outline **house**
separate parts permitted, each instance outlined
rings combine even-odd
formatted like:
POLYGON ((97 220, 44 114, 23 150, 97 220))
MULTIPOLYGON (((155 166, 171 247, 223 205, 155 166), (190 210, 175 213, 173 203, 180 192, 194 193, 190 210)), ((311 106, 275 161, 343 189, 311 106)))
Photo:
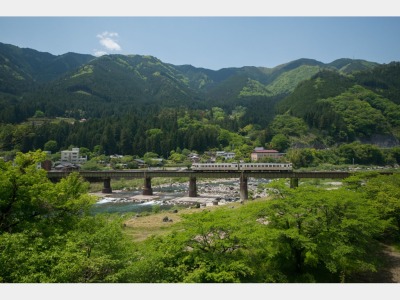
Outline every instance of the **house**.
POLYGON ((133 160, 137 163, 139 168, 143 168, 147 167, 147 165, 145 161, 141 159, 135 159, 133 160))
POLYGON ((84 157, 80 156, 80 152, 79 148, 72 148, 72 150, 65 150, 61 151, 61 161, 64 162, 69 162, 75 164, 79 163, 83 163, 87 161, 87 156, 84 157))
POLYGON ((227 161, 227 159, 231 159, 235 157, 235 153, 233 152, 217 151, 216 154, 217 157, 224 157, 227 161))
POLYGON ((158 166, 162 166, 164 161, 164 159, 162 158, 151 158, 151 163, 158 166))
POLYGON ((54 169, 58 171, 76 171, 80 170, 81 166, 81 165, 68 162, 58 161, 60 162, 56 162, 55 165, 54 169))
POLYGON ((200 157, 199 156, 197 153, 191 153, 187 156, 188 158, 192 163, 196 163, 200 161, 200 157))
POLYGON ((270 158, 279 158, 283 156, 284 154, 285 153, 280 153, 276 150, 271 149, 269 150, 265 149, 262 147, 256 147, 251 154, 251 161, 257 161, 267 157, 270 158))

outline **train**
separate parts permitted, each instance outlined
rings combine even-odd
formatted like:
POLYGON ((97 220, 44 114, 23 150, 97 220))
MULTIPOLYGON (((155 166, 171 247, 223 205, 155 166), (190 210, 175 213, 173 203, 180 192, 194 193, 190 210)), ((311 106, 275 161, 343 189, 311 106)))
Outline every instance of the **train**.
POLYGON ((293 168, 291 163, 193 163, 191 167, 193 171, 203 172, 204 171, 257 171, 266 172, 270 171, 287 172, 292 172, 293 168))

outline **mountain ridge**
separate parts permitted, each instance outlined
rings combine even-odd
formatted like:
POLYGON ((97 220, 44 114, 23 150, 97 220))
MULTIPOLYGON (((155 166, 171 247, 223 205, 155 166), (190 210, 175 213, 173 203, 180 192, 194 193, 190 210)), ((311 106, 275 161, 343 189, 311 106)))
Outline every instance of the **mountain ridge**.
MULTIPOLYGON (((56 56, 51 54, 0 43, 0 124, 22 124, 38 113, 50 119, 60 118, 85 119, 89 122, 73 126, 79 133, 70 132, 63 137, 53 138, 60 143, 76 144, 91 148, 100 143, 107 151, 131 153, 133 144, 141 154, 147 151, 158 151, 166 155, 172 150, 185 148, 202 151, 215 147, 223 149, 231 145, 276 146, 277 135, 283 145, 329 147, 337 143, 349 143, 355 141, 371 142, 386 145, 396 145, 400 136, 400 125, 395 120, 399 117, 400 91, 400 63, 380 64, 359 59, 339 58, 327 64, 314 59, 303 58, 279 65, 274 68, 247 66, 213 70, 186 65, 172 65, 150 55, 131 55, 114 54, 97 57, 75 53, 68 53, 56 56), (385 126, 371 126, 371 120, 384 122, 385 126), (370 121, 362 108, 371 113, 370 121), (346 109, 354 113, 348 114, 346 109)), ((43 147, 44 135, 31 143, 35 147, 43 147)), ((20 137, 6 137, 8 148, 12 140, 24 140, 20 137)), ((21 149, 30 149, 27 141, 21 149)), ((9 129, 4 129, 3 135, 8 136, 9 129)), ((56 130, 68 132, 65 128, 56 130)))

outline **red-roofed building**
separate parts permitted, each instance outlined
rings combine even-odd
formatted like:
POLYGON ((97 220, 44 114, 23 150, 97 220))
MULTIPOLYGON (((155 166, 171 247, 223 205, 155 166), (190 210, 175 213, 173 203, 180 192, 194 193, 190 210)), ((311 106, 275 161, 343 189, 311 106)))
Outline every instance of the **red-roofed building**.
POLYGON ((276 150, 271 149, 271 150, 264 149, 263 147, 258 147, 254 149, 254 150, 251 154, 251 160, 253 161, 257 161, 266 157, 273 158, 278 158, 283 156, 284 154, 285 153, 281 153, 276 150))

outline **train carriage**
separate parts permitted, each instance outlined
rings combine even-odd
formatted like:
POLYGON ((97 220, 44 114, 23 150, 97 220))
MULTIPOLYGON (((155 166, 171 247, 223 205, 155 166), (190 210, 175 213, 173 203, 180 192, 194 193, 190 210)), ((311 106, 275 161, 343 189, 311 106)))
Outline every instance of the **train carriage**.
POLYGON ((237 171, 238 169, 238 164, 236 163, 193 163, 192 165, 192 169, 195 171, 237 171))
POLYGON ((247 171, 292 171, 292 164, 290 163, 241 163, 240 166, 240 170, 247 171))
POLYGON ((292 171, 292 163, 192 163, 192 170, 201 172, 204 171, 266 171, 264 172, 272 171, 287 172, 292 171))

